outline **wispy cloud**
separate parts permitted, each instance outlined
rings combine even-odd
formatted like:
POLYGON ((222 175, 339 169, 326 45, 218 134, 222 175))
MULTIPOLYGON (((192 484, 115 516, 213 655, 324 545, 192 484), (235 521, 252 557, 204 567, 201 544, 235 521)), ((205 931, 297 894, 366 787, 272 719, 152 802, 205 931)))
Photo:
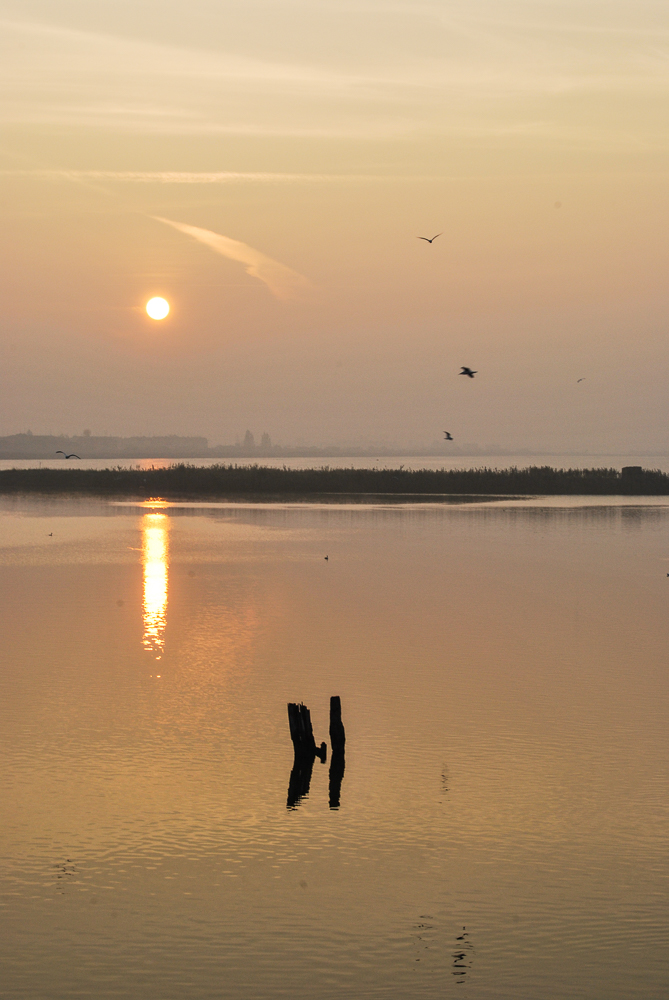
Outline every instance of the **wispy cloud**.
MULTIPOLYGON (((662 135, 664 121, 645 114, 649 94, 654 102, 669 91, 666 25, 657 27, 656 2, 638 0, 625 18, 615 10, 632 4, 606 4, 606 25, 593 12, 597 4, 514 2, 501 11, 493 0, 460 0, 445 6, 442 0, 412 4, 347 0, 347 14, 336 4, 305 4, 299 18, 286 19, 277 5, 265 4, 264 27, 257 28, 258 1, 239 19, 253 23, 253 32, 226 31, 224 5, 212 4, 212 16, 221 18, 218 32, 191 26, 188 32, 174 30, 153 41, 147 28, 117 15, 115 34, 3 18, 0 23, 0 120, 8 123, 70 125, 147 133, 373 139, 466 133, 473 128, 494 135, 500 124, 515 126, 540 119, 557 130, 566 125, 580 137, 602 116, 597 108, 582 122, 573 95, 607 106, 615 94, 629 95, 629 121, 653 135, 662 135), (230 45, 230 50, 217 49, 213 36, 230 45), (378 31, 380 11, 388 14, 378 31)), ((621 112, 606 128, 616 134, 621 112)))
POLYGON ((309 287, 309 281, 297 272, 248 245, 215 232, 156 216, 150 217, 165 224, 207 246, 215 252, 244 265, 247 273, 265 283, 273 295, 284 301, 299 298, 309 287))
POLYGON ((410 179, 415 180, 417 175, 326 174, 251 172, 217 171, 122 171, 100 170, 36 169, 1 169, 0 176, 10 177, 24 177, 49 180, 101 180, 134 183, 180 184, 191 185, 208 184, 259 183, 328 183, 358 181, 373 181, 410 179))

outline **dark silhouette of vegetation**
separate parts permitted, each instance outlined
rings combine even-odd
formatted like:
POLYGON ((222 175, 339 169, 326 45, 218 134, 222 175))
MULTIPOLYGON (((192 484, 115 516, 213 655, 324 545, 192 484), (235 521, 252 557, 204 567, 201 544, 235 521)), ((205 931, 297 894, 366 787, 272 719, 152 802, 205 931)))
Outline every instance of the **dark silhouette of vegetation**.
POLYGON ((556 469, 548 466, 500 469, 434 470, 329 468, 306 469, 272 468, 260 466, 219 465, 204 467, 179 464, 167 468, 94 470, 77 468, 51 469, 14 469, 0 471, 0 494, 33 493, 71 495, 82 494, 137 498, 204 499, 317 499, 327 501, 357 500, 362 502, 385 498, 425 501, 448 497, 530 495, 669 495, 669 475, 656 470, 631 469, 556 469))

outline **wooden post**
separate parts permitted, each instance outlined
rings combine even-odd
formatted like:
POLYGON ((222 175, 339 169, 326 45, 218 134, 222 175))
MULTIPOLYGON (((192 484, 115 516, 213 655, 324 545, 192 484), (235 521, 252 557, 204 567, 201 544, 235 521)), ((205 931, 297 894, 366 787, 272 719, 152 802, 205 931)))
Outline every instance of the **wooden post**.
POLYGON ((343 753, 345 746, 345 732, 341 716, 341 701, 339 696, 334 696, 330 698, 330 726, 329 731, 333 754, 339 752, 343 753))
MULTIPOLYGON (((315 743, 309 709, 304 704, 288 703, 288 715, 291 738, 294 746, 294 762, 289 783, 287 809, 295 809, 302 798, 308 796, 315 757, 319 757, 322 763, 326 763, 327 753, 327 745, 323 741, 318 748, 315 743)), ((341 718, 340 698, 331 698, 330 734, 333 747, 332 765, 330 771, 330 806, 338 809, 341 783, 344 770, 344 752, 345 736, 341 718)))
POLYGON ((327 747, 325 743, 321 743, 320 747, 316 747, 309 710, 304 704, 287 703, 290 732, 294 748, 294 763, 290 777, 287 801, 287 809, 294 809, 299 805, 300 800, 308 795, 315 757, 319 757, 322 763, 326 763, 327 747))
POLYGON ((316 749, 309 709, 303 704, 288 703, 288 714, 291 738, 293 743, 296 756, 311 756, 312 760, 316 755, 316 749))
POLYGON ((339 696, 333 696, 330 700, 330 738, 332 746, 332 754, 329 775, 329 805, 331 809, 338 809, 340 805, 341 786, 345 768, 345 732, 341 716, 341 701, 339 696))

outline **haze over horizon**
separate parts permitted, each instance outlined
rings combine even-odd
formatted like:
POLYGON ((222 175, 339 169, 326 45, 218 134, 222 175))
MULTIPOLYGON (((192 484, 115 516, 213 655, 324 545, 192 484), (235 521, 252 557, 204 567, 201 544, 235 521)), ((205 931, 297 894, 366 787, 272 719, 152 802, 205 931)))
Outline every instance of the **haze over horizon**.
POLYGON ((3 321, 0 338, 0 435, 22 432, 201 435, 222 443, 249 428, 283 442, 432 442, 448 427, 458 444, 494 442, 502 449, 628 453, 669 450, 666 248, 669 14, 660 2, 542 0, 423 2, 254 0, 241 6, 222 0, 145 0, 138 6, 123 0, 2 0, 1 127, 3 321), (151 296, 164 296, 172 308, 164 321, 149 320, 144 307, 151 296), (462 364, 478 370, 475 380, 457 377, 462 364), (444 231, 432 246, 418 239, 444 231))

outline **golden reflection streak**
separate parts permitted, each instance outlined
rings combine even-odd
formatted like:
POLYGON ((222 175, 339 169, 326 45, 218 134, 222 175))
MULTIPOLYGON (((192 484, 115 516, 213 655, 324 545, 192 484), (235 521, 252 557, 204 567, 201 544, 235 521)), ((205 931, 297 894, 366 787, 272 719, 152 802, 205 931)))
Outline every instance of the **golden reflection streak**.
POLYGON ((143 642, 144 648, 153 653, 156 659, 160 659, 164 650, 168 588, 168 538, 169 520, 166 514, 158 513, 147 513, 142 520, 143 548, 143 642))

